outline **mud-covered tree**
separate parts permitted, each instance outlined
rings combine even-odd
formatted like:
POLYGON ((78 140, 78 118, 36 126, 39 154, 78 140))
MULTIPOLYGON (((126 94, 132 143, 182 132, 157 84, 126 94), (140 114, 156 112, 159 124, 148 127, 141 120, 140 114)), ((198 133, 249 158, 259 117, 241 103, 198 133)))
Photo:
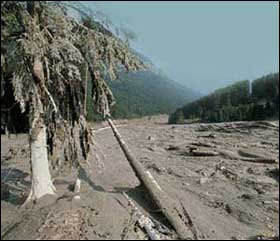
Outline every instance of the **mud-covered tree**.
POLYGON ((14 101, 20 108, 21 112, 26 114, 29 118, 32 181, 30 194, 27 200, 35 200, 47 194, 55 194, 55 188, 51 179, 49 163, 56 167, 64 167, 66 162, 76 164, 88 159, 91 154, 92 135, 87 126, 85 114, 87 83, 91 80, 92 90, 92 100, 95 104, 96 110, 104 116, 110 115, 110 107, 114 101, 112 93, 104 80, 106 75, 115 80, 118 71, 124 68, 128 70, 136 70, 145 68, 144 64, 130 51, 128 45, 116 37, 88 14, 78 9, 74 4, 70 12, 71 4, 57 1, 1 1, 1 105, 12 106, 14 101), (73 9, 82 16, 74 18, 67 13, 73 13, 73 9), (7 98, 7 92, 13 93, 7 98), (2 103, 2 96, 6 103, 2 103))

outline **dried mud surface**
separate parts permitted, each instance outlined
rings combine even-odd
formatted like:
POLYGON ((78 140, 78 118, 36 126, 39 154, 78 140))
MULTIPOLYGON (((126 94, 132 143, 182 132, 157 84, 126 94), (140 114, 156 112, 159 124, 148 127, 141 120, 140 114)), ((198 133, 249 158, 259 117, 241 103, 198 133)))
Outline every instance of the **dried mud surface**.
MULTIPOLYGON (((154 177, 160 186, 167 194, 181 203, 191 219, 198 239, 278 239, 279 235, 279 121, 263 122, 239 122, 212 124, 166 125, 166 115, 127 121, 116 122, 120 133, 135 156, 154 177)), ((12 136, 11 140, 5 136, 1 136, 1 239, 10 240, 43 239, 47 240, 68 239, 148 239, 146 232, 139 226, 133 209, 122 193, 126 192, 142 213, 166 227, 165 233, 160 229, 163 238, 172 239, 176 237, 167 221, 160 213, 151 201, 135 176, 111 131, 103 122, 92 126, 95 131, 95 155, 79 174, 82 181, 80 200, 73 199, 73 195, 70 190, 75 180, 75 172, 67 172, 55 179, 54 183, 58 191, 58 197, 46 197, 35 204, 29 204, 24 209, 19 208, 26 198, 30 184, 30 174, 28 140, 26 135, 12 136)))

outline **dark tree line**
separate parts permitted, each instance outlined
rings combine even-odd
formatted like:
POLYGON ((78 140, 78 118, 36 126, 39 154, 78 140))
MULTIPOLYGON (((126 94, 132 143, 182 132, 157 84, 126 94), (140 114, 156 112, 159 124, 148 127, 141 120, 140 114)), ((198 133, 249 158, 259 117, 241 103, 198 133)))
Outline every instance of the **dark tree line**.
MULTIPOLYGON (((112 117, 117 119, 122 118, 135 118, 159 114, 170 114, 175 109, 186 103, 194 100, 198 94, 194 93, 193 91, 170 80, 165 76, 149 71, 139 71, 134 73, 122 73, 119 77, 119 81, 113 81, 107 80, 108 85, 114 94, 116 102, 111 108, 112 117)), ((94 113, 93 103, 89 101, 87 103, 87 119, 90 121, 95 120, 102 120, 101 116, 94 113)), ((88 85, 88 94, 90 99, 91 86, 88 85)))
POLYGON ((259 120, 278 117, 279 113, 279 73, 275 73, 260 78, 253 81, 251 87, 251 94, 250 91, 250 82, 246 80, 244 81, 240 81, 227 87, 219 89, 208 95, 201 98, 178 109, 169 116, 169 123, 173 124, 176 123, 184 123, 186 119, 197 119, 203 122, 216 122, 239 121, 259 120))

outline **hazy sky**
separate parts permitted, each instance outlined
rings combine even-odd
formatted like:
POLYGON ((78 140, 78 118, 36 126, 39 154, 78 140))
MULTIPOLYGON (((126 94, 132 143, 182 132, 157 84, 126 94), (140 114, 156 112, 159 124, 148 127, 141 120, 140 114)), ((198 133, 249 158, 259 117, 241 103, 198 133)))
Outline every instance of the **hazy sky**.
POLYGON ((118 23, 124 23, 138 34, 138 40, 132 44, 133 47, 148 57, 172 79, 198 91, 202 93, 207 93, 217 88, 225 86, 235 81, 246 79, 250 80, 268 73, 279 71, 279 4, 275 2, 173 2, 124 2, 120 1, 108 2, 88 3, 92 6, 97 6, 118 23))

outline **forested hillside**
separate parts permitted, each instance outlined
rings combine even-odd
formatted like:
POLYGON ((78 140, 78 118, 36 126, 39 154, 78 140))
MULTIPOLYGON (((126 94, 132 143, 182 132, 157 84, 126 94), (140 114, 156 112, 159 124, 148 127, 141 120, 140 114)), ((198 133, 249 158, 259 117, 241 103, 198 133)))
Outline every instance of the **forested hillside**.
POLYGON ((270 118, 278 118, 279 112, 279 73, 270 74, 253 81, 251 85, 251 93, 250 90, 250 82, 246 80, 244 81, 240 81, 227 87, 219 89, 208 95, 201 98, 178 109, 169 116, 169 123, 184 123, 186 119, 196 119, 203 122, 222 122, 231 121, 254 120, 260 120, 270 118))
MULTIPOLYGON (((157 114, 170 113, 175 109, 181 106, 187 102, 193 101, 196 98, 198 98, 199 94, 167 78, 166 76, 149 71, 142 71, 138 72, 125 73, 121 74, 118 81, 114 81, 106 80, 115 97, 116 103, 111 109, 111 113, 114 118, 129 118, 138 117, 157 114)), ((87 116, 88 120, 96 120, 100 119, 100 116, 93 112, 94 108, 92 101, 88 101, 87 108, 87 116)), ((91 96, 91 86, 88 86, 88 95, 91 96)))

